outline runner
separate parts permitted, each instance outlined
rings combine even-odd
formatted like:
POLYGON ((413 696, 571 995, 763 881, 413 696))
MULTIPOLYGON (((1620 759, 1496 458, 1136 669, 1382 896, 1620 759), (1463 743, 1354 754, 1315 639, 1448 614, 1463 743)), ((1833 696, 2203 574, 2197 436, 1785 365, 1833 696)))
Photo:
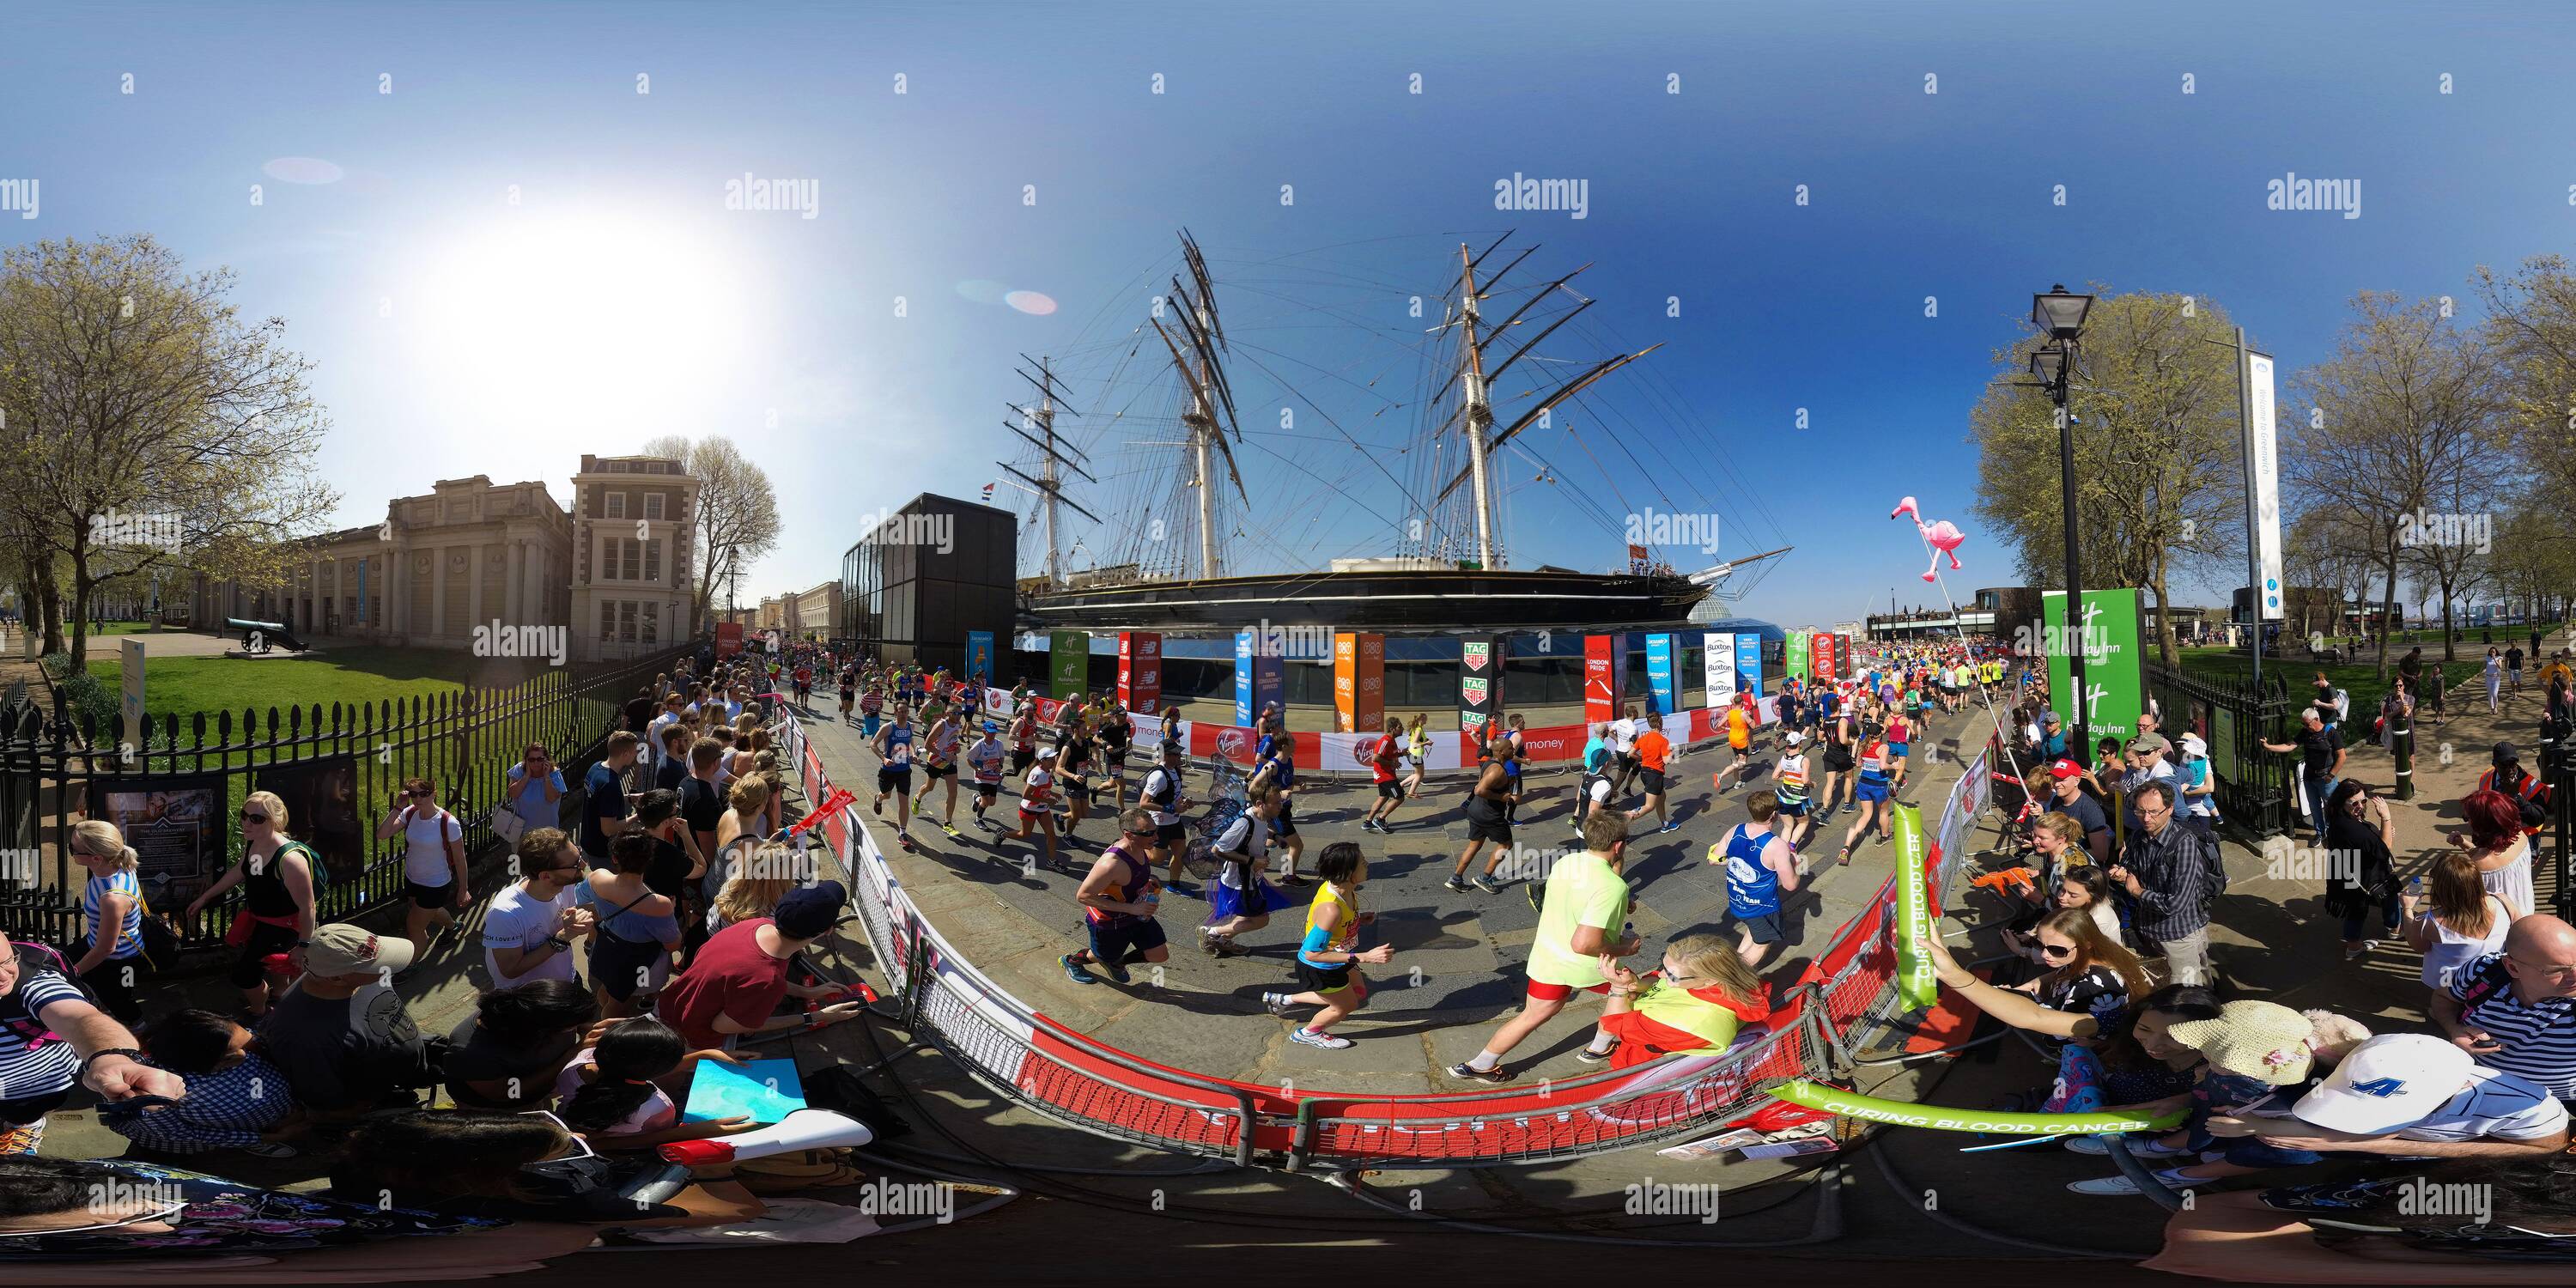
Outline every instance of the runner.
POLYGON ((1527 757, 1525 745, 1525 718, 1517 712, 1506 716, 1503 739, 1509 755, 1505 765, 1511 797, 1511 806, 1506 815, 1507 821, 1517 824, 1517 807, 1522 795, 1522 776, 1527 757))
POLYGON ((1888 722, 1886 738, 1886 757, 1892 773, 1891 779, 1892 789, 1903 789, 1906 780, 1914 717, 1901 709, 1888 722))
POLYGON ((1294 887, 1307 884, 1307 879, 1297 871, 1303 850, 1303 840, 1297 833, 1294 815, 1295 792, 1294 738, 1285 730, 1283 714, 1272 714, 1266 721, 1267 731, 1256 749, 1255 769, 1247 785, 1247 792, 1256 792, 1265 786, 1278 788, 1281 798, 1279 811, 1272 823, 1274 843, 1285 842, 1286 871, 1279 881, 1283 886, 1294 887))
POLYGON ((1738 783, 1749 781, 1752 765, 1750 746, 1752 722, 1741 705, 1729 705, 1723 716, 1730 759, 1716 780, 1717 791, 1722 794, 1738 783))
POLYGON ((1036 759, 1036 739, 1038 723, 1033 702, 1023 702, 1012 719, 1010 739, 1010 772, 1014 775, 1023 774, 1036 759))
POLYGON ((836 684, 839 715, 844 725, 851 725, 856 698, 855 672, 846 666, 839 671, 836 684))
POLYGON ((971 809, 976 826, 981 830, 996 830, 1000 826, 987 817, 986 811, 997 799, 1002 783, 1006 750, 997 733, 997 725, 987 720, 982 726, 980 738, 966 752, 965 760, 974 780, 975 796, 971 809))
MULTIPOLYGON (((1597 737, 1587 745, 1581 778, 1578 785, 1572 826, 1577 844, 1581 843, 1584 823, 1594 811, 1605 807, 1611 796, 1613 785, 1612 774, 1615 764, 1614 756, 1607 743, 1597 737)), ((1596 726, 1596 731, 1606 731, 1607 725, 1596 726)))
POLYGON ((1821 826, 1841 808, 1852 803, 1857 790, 1850 786, 1855 766, 1854 752, 1856 724, 1849 706, 1837 701, 1835 711, 1824 727, 1824 789, 1815 795, 1812 816, 1816 825, 1821 826))
POLYGON ((1841 846, 1838 864, 1848 865, 1852 845, 1868 830, 1875 818, 1881 839, 1892 842, 1891 792, 1886 763, 1886 745, 1875 725, 1864 725, 1862 731, 1864 741, 1858 753, 1858 780, 1855 795, 1858 813, 1841 846))
POLYGON ((1095 739, 1099 747, 1099 757, 1112 793, 1111 810, 1123 809, 1127 753, 1132 739, 1133 729, 1131 719, 1126 710, 1115 702, 1104 699, 1097 726, 1095 739))
POLYGON ((923 766, 927 779, 922 793, 913 803, 913 813, 917 815, 927 806, 931 784, 945 783, 944 811, 937 823, 952 840, 961 835, 952 823, 957 795, 957 762, 963 719, 952 710, 943 709, 928 732, 923 766))
POLYGON ((899 843, 908 851, 915 848, 907 830, 910 814, 914 731, 910 723, 908 706, 896 705, 891 721, 883 726, 871 741, 880 761, 872 812, 882 817, 882 807, 890 790, 897 798, 896 828, 899 843))
POLYGON ((1777 808, 1778 833, 1794 853, 1801 849, 1809 831, 1807 784, 1807 760, 1802 748, 1803 736, 1792 730, 1784 735, 1784 752, 1772 771, 1772 792, 1777 808))
POLYGON ((1611 724, 1610 741, 1615 759, 1613 795, 1622 797, 1626 795, 1640 768, 1636 753, 1636 740, 1638 729, 1638 709, 1632 704, 1625 708, 1622 716, 1611 724))
POLYGON ((1636 746, 1641 783, 1646 794, 1646 801, 1625 816, 1632 821, 1641 817, 1651 808, 1659 821, 1658 833, 1674 831, 1680 824, 1670 818, 1667 803, 1667 783, 1666 766, 1671 750, 1670 742, 1657 723, 1650 723, 1637 737, 1636 746))
POLYGON ((1729 911, 1739 927, 1738 957, 1750 968, 1758 969, 1773 946, 1786 938, 1780 919, 1782 892, 1796 892, 1802 873, 1791 846, 1771 828, 1778 804, 1773 791, 1756 791, 1746 802, 1750 821, 1737 825, 1707 851, 1708 862, 1725 866, 1729 911))
MULTIPOLYGON (((1513 803, 1509 790, 1512 775, 1506 770, 1510 760, 1509 746, 1496 747, 1500 757, 1483 767, 1465 805, 1468 838, 1455 863, 1453 874, 1444 884, 1449 891, 1496 893, 1502 888, 1493 882, 1493 870, 1511 851, 1513 839, 1508 813, 1513 803), (1496 847, 1480 875, 1471 881, 1466 875, 1471 862, 1490 840, 1496 847)), ((1625 819, 1617 823, 1624 837, 1625 819)))
POLYGON ((1385 718, 1384 732, 1372 745, 1370 764, 1378 798, 1361 822, 1363 830, 1385 831, 1384 821, 1405 798, 1405 788, 1398 780, 1396 771, 1402 758, 1403 728, 1400 718, 1390 715, 1385 718))
POLYGON ((1181 797, 1184 775, 1184 757, 1177 743, 1163 743, 1158 764, 1146 776, 1140 788, 1139 805, 1147 811, 1155 830, 1148 846, 1149 862, 1162 864, 1166 872, 1165 887, 1188 896, 1199 892, 1182 881, 1182 861, 1188 850, 1187 831, 1180 814, 1192 804, 1181 797))
POLYGON ((1367 1004, 1367 984, 1356 968, 1358 964, 1384 964, 1392 960, 1392 945, 1383 943, 1365 951, 1357 948, 1359 927, 1373 923, 1376 914, 1359 911, 1357 894, 1367 877, 1367 864, 1358 844, 1345 841, 1328 844, 1319 856, 1318 875, 1323 883, 1309 905, 1303 940, 1296 956, 1295 971, 1303 990, 1295 994, 1263 993, 1263 1003, 1273 1014, 1285 1017, 1290 1006, 1322 1007, 1314 1017, 1290 1034, 1292 1042, 1329 1049, 1347 1049, 1353 1043, 1329 1033, 1330 1028, 1367 1004))
POLYGON ((1155 830, 1143 808, 1130 808, 1117 815, 1123 835, 1104 849, 1077 891, 1076 900, 1084 909, 1088 946, 1058 958, 1067 978, 1081 985, 1100 982, 1088 967, 1095 966, 1111 980, 1122 985, 1132 982, 1127 967, 1137 962, 1160 963, 1169 959, 1166 936, 1155 916, 1161 892, 1149 865, 1132 857, 1131 849, 1152 840, 1155 830))
POLYGON ((1024 778, 1023 789, 1018 808, 1019 826, 1015 831, 1000 834, 994 843, 998 854, 1001 840, 1027 840, 1033 829, 1043 833, 1044 865, 1050 870, 1057 869, 1057 834, 1055 824, 1056 781, 1053 772, 1057 751, 1053 746, 1039 749, 1035 762, 1024 778))
POLYGON ((1409 771, 1402 785, 1404 796, 1409 799, 1419 795, 1425 776, 1432 743, 1425 714, 1417 714, 1411 723, 1406 752, 1409 763, 1409 771))
POLYGON ((863 736, 873 740, 879 732, 881 724, 881 714, 886 702, 885 684, 882 679, 871 680, 857 702, 860 710, 863 736))
POLYGON ((1210 915, 1201 928, 1201 951, 1220 957, 1240 956, 1250 951, 1235 942, 1235 935, 1266 926, 1273 911, 1294 906, 1296 902, 1267 879, 1270 824, 1281 802, 1278 791, 1266 788, 1248 801, 1245 809, 1212 840, 1210 854, 1220 865, 1216 880, 1209 889, 1210 915))
POLYGON ((1056 770, 1060 776, 1062 793, 1068 809, 1063 831, 1066 838, 1073 839, 1076 829, 1086 818, 1094 797, 1095 786, 1088 775, 1095 755, 1094 747, 1082 708, 1078 703, 1068 702, 1065 708, 1066 720, 1058 725, 1059 738, 1056 770))
MULTIPOLYGON (((1584 850, 1556 862, 1545 881, 1538 927, 1530 947, 1525 998, 1520 1013, 1502 1024, 1477 1056, 1444 1070, 1450 1078, 1504 1085, 1511 1079, 1501 1065, 1502 1057, 1560 1012, 1575 992, 1608 992, 1604 962, 1635 955, 1642 943, 1627 922, 1630 893, 1622 872, 1627 822, 1612 811, 1598 811, 1586 822, 1584 850)), ((1598 1029, 1578 1057, 1588 1063, 1607 1060, 1616 1042, 1598 1029)))

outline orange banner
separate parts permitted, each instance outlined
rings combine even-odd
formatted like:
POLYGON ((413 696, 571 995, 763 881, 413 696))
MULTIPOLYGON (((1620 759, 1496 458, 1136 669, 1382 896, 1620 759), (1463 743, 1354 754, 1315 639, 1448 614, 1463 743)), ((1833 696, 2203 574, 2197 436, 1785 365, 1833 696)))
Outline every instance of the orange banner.
POLYGON ((1341 632, 1334 636, 1336 731, 1346 733, 1383 730, 1385 637, 1377 633, 1341 632))

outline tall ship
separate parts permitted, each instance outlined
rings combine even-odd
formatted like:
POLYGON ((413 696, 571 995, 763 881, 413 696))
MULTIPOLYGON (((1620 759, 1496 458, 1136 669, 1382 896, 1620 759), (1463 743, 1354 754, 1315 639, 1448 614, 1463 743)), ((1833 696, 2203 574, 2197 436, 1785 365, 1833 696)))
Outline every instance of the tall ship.
MULTIPOLYGON (((1567 420, 1659 347, 1566 359, 1539 347, 1595 303, 1569 286, 1582 267, 1549 281, 1512 278, 1534 246, 1489 269, 1511 234, 1478 250, 1461 243, 1434 322, 1403 346, 1421 374, 1413 399, 1399 401, 1328 367, 1283 380, 1277 368, 1300 360, 1229 339, 1216 281, 1195 239, 1181 232, 1179 264, 1143 324, 1085 351, 1105 368, 1083 388, 1043 357, 1020 372, 1035 397, 1011 403, 1019 460, 1000 461, 1004 483, 1028 496, 1040 571, 1021 581, 1020 620, 1026 629, 1232 631, 1251 623, 1410 632, 1644 629, 1686 624, 1707 600, 1736 600, 1788 547, 1784 544, 1686 570, 1656 556, 1677 528, 1701 522, 1717 550, 1711 506, 1680 504, 1606 418, 1587 414, 1579 436, 1567 420), (1557 527, 1587 519, 1612 529, 1603 547, 1627 555, 1601 569, 1512 565, 1504 497, 1526 469, 1526 487, 1542 488, 1557 527), (1270 569, 1324 516, 1299 512, 1263 480, 1286 477, 1339 505, 1358 497, 1367 517, 1348 528, 1364 544, 1383 531, 1384 546, 1270 569), (1615 487, 1602 452, 1622 452, 1665 509, 1572 486, 1538 439, 1571 439, 1615 487), (1308 397, 1305 384, 1352 386, 1377 406, 1370 419, 1408 411, 1414 428, 1399 444, 1369 443, 1308 397), (1247 435, 1230 368, 1247 359, 1292 391, 1274 430, 1264 419, 1247 435), (1497 400, 1508 375, 1530 387, 1497 400), (1323 427, 1295 425, 1301 402, 1323 427)), ((1693 427, 1666 422, 1655 449, 1714 450, 1693 427)), ((1347 311, 1325 306, 1285 325, 1354 327, 1347 311)))

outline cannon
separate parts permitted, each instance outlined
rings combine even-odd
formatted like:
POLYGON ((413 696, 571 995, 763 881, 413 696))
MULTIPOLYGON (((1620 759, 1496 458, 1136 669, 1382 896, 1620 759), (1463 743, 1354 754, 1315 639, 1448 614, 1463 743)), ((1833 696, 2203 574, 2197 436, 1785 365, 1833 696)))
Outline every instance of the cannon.
POLYGON ((301 641, 287 624, 234 618, 226 618, 225 627, 242 632, 244 652, 259 653, 267 652, 272 645, 281 645, 293 652, 310 651, 310 646, 301 641))

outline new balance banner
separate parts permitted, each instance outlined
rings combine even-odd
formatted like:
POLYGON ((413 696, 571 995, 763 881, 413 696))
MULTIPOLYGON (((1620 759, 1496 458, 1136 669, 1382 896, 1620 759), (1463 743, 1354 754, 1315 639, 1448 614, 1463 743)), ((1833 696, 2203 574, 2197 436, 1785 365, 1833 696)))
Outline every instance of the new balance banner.
POLYGON ((1161 635, 1153 632, 1127 631, 1119 634, 1119 660, 1117 678, 1117 698, 1121 705, 1132 711, 1151 711, 1157 708, 1160 696, 1161 635))

